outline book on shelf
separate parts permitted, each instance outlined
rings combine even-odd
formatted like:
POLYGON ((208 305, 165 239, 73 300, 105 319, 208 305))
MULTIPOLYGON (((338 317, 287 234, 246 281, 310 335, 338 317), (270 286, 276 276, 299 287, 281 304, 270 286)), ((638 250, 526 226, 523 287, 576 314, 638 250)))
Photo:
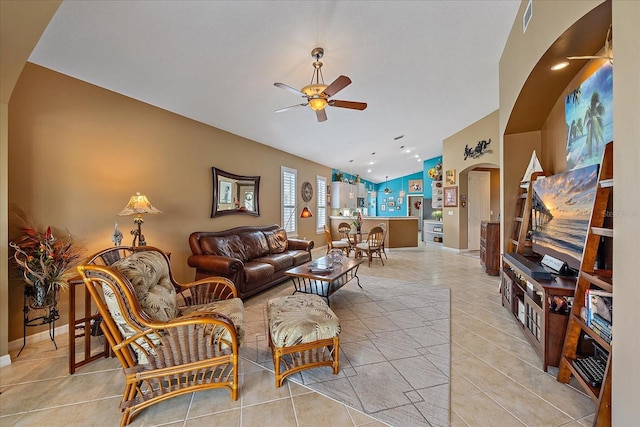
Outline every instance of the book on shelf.
POLYGON ((594 322, 594 317, 599 317, 595 321, 610 328, 612 321, 612 305, 613 293, 595 289, 588 289, 585 294, 585 306, 586 310, 585 323, 591 327, 594 322))

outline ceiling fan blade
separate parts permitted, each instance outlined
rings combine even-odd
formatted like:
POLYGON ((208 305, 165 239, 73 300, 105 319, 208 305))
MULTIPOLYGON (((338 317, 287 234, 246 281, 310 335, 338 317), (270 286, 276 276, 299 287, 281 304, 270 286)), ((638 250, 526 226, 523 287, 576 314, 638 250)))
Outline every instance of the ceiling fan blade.
POLYGON ((323 92, 327 97, 331 97, 350 84, 351 84, 351 80, 347 76, 341 75, 328 86, 323 92))
POLYGON ((283 108, 273 111, 276 113, 282 112, 291 109, 299 107, 304 107, 308 105, 308 103, 302 103, 304 104, 299 104, 283 108))
POLYGON ((318 122, 323 122, 327 120, 327 118, 326 113, 324 109, 320 110, 317 110, 316 113, 318 122))
POLYGON ((304 97, 306 97, 306 95, 302 92, 292 87, 285 84, 276 82, 274 85, 275 86, 291 92, 301 96, 304 97))
POLYGON ((607 56, 570 56, 572 57, 567 57, 567 59, 572 60, 577 60, 596 59, 612 59, 611 57, 607 56))
POLYGON ((330 106, 344 108, 359 110, 363 110, 367 108, 367 103, 350 101, 335 100, 331 100, 327 102, 330 106))

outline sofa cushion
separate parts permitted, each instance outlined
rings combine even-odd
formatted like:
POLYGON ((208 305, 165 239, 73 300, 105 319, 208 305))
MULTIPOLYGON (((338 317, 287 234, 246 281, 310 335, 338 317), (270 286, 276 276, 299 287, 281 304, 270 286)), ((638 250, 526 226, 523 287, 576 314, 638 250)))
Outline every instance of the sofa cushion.
POLYGON ((163 255, 154 251, 140 251, 115 262, 111 266, 122 273, 133 285, 142 308, 149 317, 160 322, 166 322, 176 317, 178 313, 176 292, 169 275, 169 270, 167 262, 163 255))
POLYGON ((263 233, 268 243, 269 251, 271 254, 275 254, 284 253, 288 248, 288 238, 285 230, 283 228, 273 231, 264 231, 263 233))
POLYGON ((293 265, 296 266, 306 263, 311 261, 311 255, 308 251, 300 250, 291 250, 287 253, 293 257, 294 261, 293 265))
POLYGON ((232 254, 229 245, 228 240, 225 236, 221 237, 213 236, 208 236, 200 238, 200 245, 204 254, 210 255, 225 256, 230 257, 232 254))
POLYGON ((267 263, 249 261, 244 264, 244 280, 245 284, 260 285, 269 282, 273 277, 275 270, 273 266, 267 263))
POLYGON ((235 235, 229 235, 225 236, 207 236, 200 239, 200 244, 204 254, 223 256, 240 259, 241 261, 245 261, 247 259, 244 245, 239 236, 235 235))
POLYGON ((273 266, 276 271, 287 269, 293 267, 294 263, 294 258, 291 254, 287 253, 280 254, 275 254, 269 255, 255 259, 253 261, 267 263, 273 266))
POLYGON ((245 250, 247 260, 252 260, 256 258, 260 257, 269 253, 269 247, 267 243, 267 239, 261 231, 256 230, 242 233, 239 236, 240 240, 243 242, 245 250))

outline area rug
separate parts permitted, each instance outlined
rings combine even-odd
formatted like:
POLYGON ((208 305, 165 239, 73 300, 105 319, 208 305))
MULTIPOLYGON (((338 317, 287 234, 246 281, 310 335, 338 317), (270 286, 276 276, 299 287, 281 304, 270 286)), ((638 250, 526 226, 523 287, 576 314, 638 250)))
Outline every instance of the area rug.
MULTIPOLYGON (((288 378, 393 426, 448 426, 450 407, 450 290, 418 281, 410 282, 360 275, 361 290, 354 281, 346 285, 331 297, 331 307, 340 319, 341 326, 340 343, 340 373, 334 376, 330 368, 324 367, 303 371, 288 378)), ((241 350, 241 356, 257 363, 273 372, 273 365, 266 335, 266 303, 246 303, 247 339, 241 350)), ((276 289, 268 298, 291 294, 293 287, 288 281, 276 289)))

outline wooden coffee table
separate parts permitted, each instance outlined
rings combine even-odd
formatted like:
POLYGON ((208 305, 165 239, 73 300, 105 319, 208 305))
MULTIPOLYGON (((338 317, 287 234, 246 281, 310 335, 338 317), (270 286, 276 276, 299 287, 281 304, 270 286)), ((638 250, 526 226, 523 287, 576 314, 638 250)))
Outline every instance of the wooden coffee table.
POLYGON ((286 275, 291 277, 295 287, 294 294, 298 292, 318 295, 326 299, 329 305, 329 297, 343 286, 355 278, 358 286, 362 289, 357 274, 359 266, 365 260, 359 259, 343 258, 340 263, 333 264, 331 260, 326 256, 314 260, 284 272, 286 275), (331 272, 327 267, 333 267, 331 272))

